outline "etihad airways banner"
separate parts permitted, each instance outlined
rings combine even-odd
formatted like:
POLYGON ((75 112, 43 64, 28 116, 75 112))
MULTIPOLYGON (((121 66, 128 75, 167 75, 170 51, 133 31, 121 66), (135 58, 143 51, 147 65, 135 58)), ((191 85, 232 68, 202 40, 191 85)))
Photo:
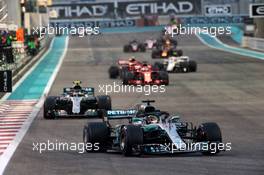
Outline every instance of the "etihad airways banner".
POLYGON ((201 14, 201 0, 155 0, 149 1, 138 1, 118 2, 90 3, 60 4, 55 4, 49 7, 49 14, 51 19, 79 19, 100 18, 115 18, 132 17, 144 15, 168 15, 172 14, 177 15, 197 15, 201 14))

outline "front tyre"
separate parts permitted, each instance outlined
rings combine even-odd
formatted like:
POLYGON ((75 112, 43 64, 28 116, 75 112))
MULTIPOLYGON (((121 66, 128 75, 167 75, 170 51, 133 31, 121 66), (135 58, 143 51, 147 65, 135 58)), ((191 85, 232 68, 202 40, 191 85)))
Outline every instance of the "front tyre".
POLYGON ((89 122, 84 126, 83 131, 83 141, 85 145, 85 148, 87 152, 94 152, 96 151, 105 152, 107 149, 109 137, 109 130, 106 123, 104 122, 89 122))
POLYGON ((197 70, 197 63, 195 61, 191 60, 189 62, 189 71, 192 72, 196 72, 197 70))
POLYGON ((169 76, 168 72, 164 71, 160 71, 159 73, 159 77, 161 81, 162 79, 165 83, 163 84, 167 86, 169 85, 169 76))
POLYGON ((116 66, 111 66, 109 69, 109 75, 110 79, 114 79, 118 78, 119 74, 119 68, 116 66))
POLYGON ((55 111, 56 101, 57 97, 55 96, 48 96, 45 101, 44 104, 43 115, 44 119, 55 119, 56 115, 55 116, 55 111))
POLYGON ((105 111, 110 110, 112 109, 111 98, 110 96, 106 95, 99 95, 101 96, 97 96, 97 102, 99 111, 100 110, 107 110, 105 111))
POLYGON ((141 127, 139 126, 131 125, 127 125, 122 128, 120 138, 120 148, 124 156, 132 156, 134 152, 139 150, 138 148, 138 146, 143 144, 143 131, 141 127))
POLYGON ((221 150, 218 149, 218 144, 222 142, 222 138, 221 131, 219 127, 216 123, 212 122, 208 123, 204 123, 199 126, 197 130, 197 141, 200 142, 208 142, 208 150, 203 151, 202 153, 205 155, 214 155, 218 154, 221 150))

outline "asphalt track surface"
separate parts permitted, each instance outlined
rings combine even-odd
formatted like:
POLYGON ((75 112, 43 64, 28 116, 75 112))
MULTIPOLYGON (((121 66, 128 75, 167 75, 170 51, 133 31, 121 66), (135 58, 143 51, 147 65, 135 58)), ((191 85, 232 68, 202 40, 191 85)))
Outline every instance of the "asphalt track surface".
MULTIPOLYGON (((170 74, 170 84, 166 89, 166 93, 157 93, 147 96, 141 93, 112 93, 113 108, 124 109, 134 105, 144 99, 156 99, 156 104, 160 109, 181 115, 183 120, 191 121, 195 124, 213 121, 218 123, 221 128, 224 142, 232 142, 232 150, 221 153, 217 156, 211 157, 203 156, 199 153, 193 154, 183 154, 172 156, 159 156, 125 157, 118 153, 88 153, 80 154, 74 151, 53 151, 41 153, 33 150, 32 142, 62 141, 67 142, 82 142, 82 128, 88 119, 70 119, 44 120, 41 110, 11 160, 5 171, 5 175, 25 174, 29 175, 56 174, 64 174, 75 175, 79 174, 116 175, 125 175, 188 174, 213 174, 217 175, 228 174, 263 174, 264 170, 264 129, 264 90, 264 61, 228 53, 206 47, 194 36, 183 36, 178 39, 179 45, 187 55, 198 62, 198 72, 185 74, 170 74)), ((89 38, 70 38, 68 51, 61 68, 52 87, 50 95, 57 95, 61 93, 64 86, 71 86, 72 81, 78 79, 82 80, 84 86, 92 86, 99 90, 98 85, 114 83, 108 77, 107 69, 118 58, 125 58, 134 55, 142 60, 150 61, 150 52, 144 53, 128 54, 122 53, 122 47, 125 43, 134 38, 142 39, 154 36, 158 33, 135 33, 133 34, 107 34, 99 37, 95 36, 89 38)))

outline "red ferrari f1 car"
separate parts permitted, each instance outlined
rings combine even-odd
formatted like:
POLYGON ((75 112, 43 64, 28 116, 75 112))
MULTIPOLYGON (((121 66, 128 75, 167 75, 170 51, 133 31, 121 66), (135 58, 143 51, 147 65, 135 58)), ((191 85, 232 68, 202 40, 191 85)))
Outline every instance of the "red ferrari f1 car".
POLYGON ((109 68, 109 74, 110 78, 114 79, 120 77, 124 85, 168 85, 169 83, 169 77, 167 72, 165 71, 160 71, 159 69, 155 69, 152 65, 145 63, 147 62, 142 62, 138 61, 133 58, 132 59, 126 60, 119 60, 118 62, 118 66, 114 65, 109 68))

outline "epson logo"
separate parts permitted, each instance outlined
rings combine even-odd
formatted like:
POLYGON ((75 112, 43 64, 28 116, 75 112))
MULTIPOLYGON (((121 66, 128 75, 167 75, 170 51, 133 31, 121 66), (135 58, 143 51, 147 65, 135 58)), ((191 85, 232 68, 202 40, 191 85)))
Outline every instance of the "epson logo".
POLYGON ((257 8, 256 11, 259 15, 264 15, 264 6, 261 6, 257 8))
POLYGON ((250 4, 250 17, 253 18, 263 18, 264 16, 264 4, 250 4))
POLYGON ((209 5, 205 7, 205 14, 209 16, 222 16, 231 15, 231 6, 229 5, 210 5, 209 7, 209 5))

